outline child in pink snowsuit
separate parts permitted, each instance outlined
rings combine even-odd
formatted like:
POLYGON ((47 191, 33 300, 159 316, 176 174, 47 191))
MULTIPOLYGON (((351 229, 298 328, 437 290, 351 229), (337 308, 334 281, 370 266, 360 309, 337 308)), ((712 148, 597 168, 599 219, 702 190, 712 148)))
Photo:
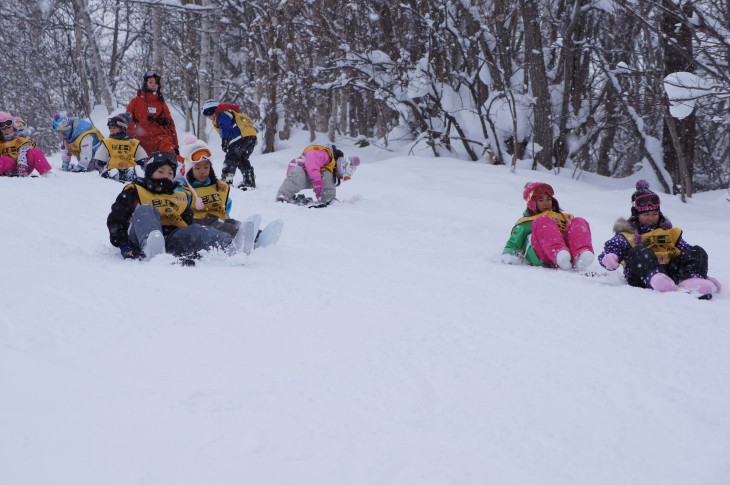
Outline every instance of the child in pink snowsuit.
POLYGON ((24 177, 30 175, 33 170, 37 170, 41 176, 51 171, 51 167, 41 149, 36 147, 30 140, 20 135, 20 128, 18 119, 5 112, 0 112, 0 175, 13 175, 24 177))
POLYGON ((276 201, 305 205, 313 200, 302 196, 297 197, 297 193, 305 189, 313 189, 316 198, 320 206, 327 206, 335 199, 337 186, 341 180, 349 180, 352 174, 360 164, 359 156, 347 157, 336 146, 310 145, 304 149, 301 156, 291 161, 287 169, 287 175, 277 193, 276 201))
POLYGON ((520 264, 523 260, 530 264, 536 266, 556 267, 565 270, 573 268, 581 272, 589 267, 594 258, 590 228, 586 220, 562 211, 554 195, 554 190, 548 183, 527 183, 522 196, 527 203, 527 209, 515 224, 510 237, 503 251, 501 261, 506 264, 520 264))

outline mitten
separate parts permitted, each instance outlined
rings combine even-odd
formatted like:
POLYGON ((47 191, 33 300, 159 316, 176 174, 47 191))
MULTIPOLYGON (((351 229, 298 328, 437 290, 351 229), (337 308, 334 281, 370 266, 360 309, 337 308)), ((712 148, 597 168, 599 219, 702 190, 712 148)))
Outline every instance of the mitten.
POLYGON ((24 163, 18 162, 17 165, 17 175, 20 177, 26 177, 30 174, 28 165, 24 163))
POLYGON ((613 253, 609 253, 604 255, 601 262, 604 267, 610 271, 614 271, 619 267, 620 263, 617 255, 613 253))
POLYGON ((313 185, 313 189, 317 200, 320 200, 324 189, 322 181, 321 180, 319 181, 315 181, 313 185))
POLYGON ((229 144, 230 139, 222 139, 221 142, 222 151, 227 152, 229 144))
POLYGON ((144 259, 144 253, 130 245, 125 245, 120 248, 120 251, 124 259, 144 259))
POLYGON ((500 259, 501 263, 514 265, 521 264, 521 260, 519 256, 512 254, 502 254, 500 259))

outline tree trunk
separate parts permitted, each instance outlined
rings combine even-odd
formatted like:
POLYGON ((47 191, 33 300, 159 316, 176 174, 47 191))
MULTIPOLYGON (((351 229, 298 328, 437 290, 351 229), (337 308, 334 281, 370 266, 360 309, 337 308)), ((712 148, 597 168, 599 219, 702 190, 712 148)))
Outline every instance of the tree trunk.
MULTIPOLYGON (((694 171, 694 156, 696 121, 696 117, 694 112, 680 121, 664 117, 662 142, 664 166, 671 175, 674 194, 678 191, 691 197, 691 183, 694 171), (688 180, 680 185, 683 177, 680 158, 684 157, 688 180), (671 133, 673 128, 677 134, 671 133)), ((695 66, 693 58, 692 34, 689 27, 681 20, 692 16, 692 7, 689 2, 680 7, 676 6, 672 0, 663 0, 662 39, 664 50, 664 76, 676 72, 695 72, 695 66), (677 8, 681 8, 681 14, 672 14, 677 8)))
POLYGON ((533 113, 534 119, 532 139, 534 143, 540 145, 541 149, 537 154, 533 154, 534 160, 547 169, 553 169, 552 155, 553 149, 552 122, 551 117, 551 105, 548 88, 548 81, 544 61, 542 40, 539 21, 537 0, 520 0, 525 32, 525 49, 530 88, 535 101, 533 113))

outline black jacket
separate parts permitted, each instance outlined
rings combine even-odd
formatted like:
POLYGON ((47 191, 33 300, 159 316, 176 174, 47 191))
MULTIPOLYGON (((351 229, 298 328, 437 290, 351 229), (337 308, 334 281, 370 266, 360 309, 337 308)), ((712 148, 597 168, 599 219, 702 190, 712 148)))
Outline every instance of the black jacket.
MULTIPOLYGON (((154 192, 159 192, 156 188, 154 182, 146 179, 140 179, 142 180, 126 185, 111 207, 111 211, 107 219, 107 226, 109 231, 111 244, 116 247, 131 246, 132 244, 128 235, 128 231, 132 214, 140 202, 139 196, 137 190, 137 185, 154 192)), ((182 219, 189 225, 193 223, 193 212, 189 203, 182 215, 182 219)), ((166 237, 173 233, 179 227, 173 226, 168 226, 162 225, 163 235, 166 237)), ((164 192, 171 193, 180 185, 176 182, 173 187, 173 190, 164 192)))

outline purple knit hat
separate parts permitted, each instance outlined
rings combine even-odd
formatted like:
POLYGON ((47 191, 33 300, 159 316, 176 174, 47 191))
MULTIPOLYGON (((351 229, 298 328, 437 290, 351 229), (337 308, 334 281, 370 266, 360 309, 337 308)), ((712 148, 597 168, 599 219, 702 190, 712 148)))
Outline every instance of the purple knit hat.
POLYGON ((636 191, 633 193, 631 198, 632 204, 631 212, 633 217, 643 212, 655 211, 660 211, 660 199, 658 195, 649 189, 649 183, 645 180, 641 179, 636 184, 636 191))

